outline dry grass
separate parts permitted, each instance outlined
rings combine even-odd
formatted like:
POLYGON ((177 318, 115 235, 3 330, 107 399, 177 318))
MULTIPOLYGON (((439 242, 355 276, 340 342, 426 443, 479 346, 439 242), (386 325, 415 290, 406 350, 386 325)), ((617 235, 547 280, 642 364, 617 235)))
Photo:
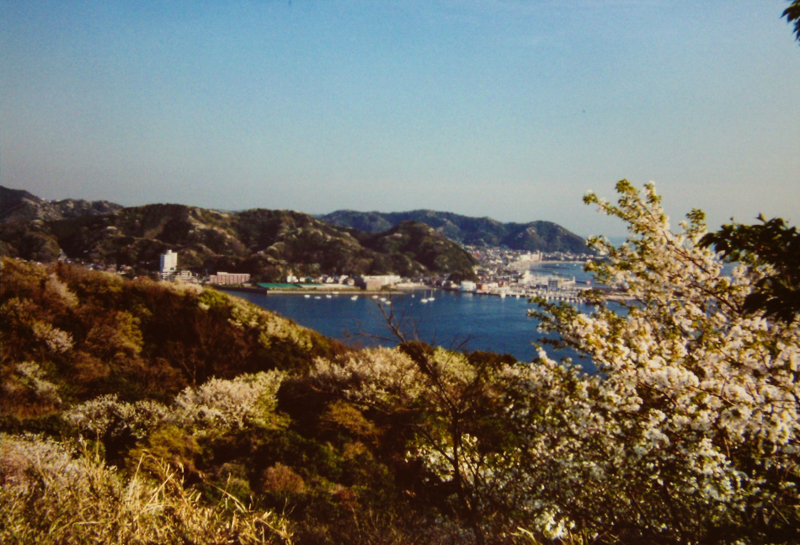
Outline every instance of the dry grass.
POLYGON ((182 543, 218 545, 225 544, 255 545, 292 543, 292 533, 286 520, 274 513, 253 511, 223 490, 224 499, 215 505, 207 505, 202 501, 198 492, 184 487, 180 472, 159 460, 150 460, 150 467, 158 467, 160 474, 156 480, 137 471, 131 478, 124 478, 84 448, 72 448, 63 444, 35 437, 17 437, 2 435, 0 439, 0 542, 7 544, 81 544, 85 543, 126 544, 167 544, 182 543))

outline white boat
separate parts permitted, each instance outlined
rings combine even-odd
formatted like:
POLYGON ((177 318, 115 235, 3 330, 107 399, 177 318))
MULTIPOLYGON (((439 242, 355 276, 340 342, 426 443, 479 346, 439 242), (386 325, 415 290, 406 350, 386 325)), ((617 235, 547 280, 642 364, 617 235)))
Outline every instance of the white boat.
POLYGON ((310 298, 310 295, 309 294, 305 294, 304 297, 306 298, 310 298))
POLYGON ((355 301, 356 299, 357 301, 358 297, 359 296, 355 295, 351 297, 351 300, 355 301))
POLYGON ((330 295, 326 295, 326 299, 327 298, 329 299, 333 297, 330 295))

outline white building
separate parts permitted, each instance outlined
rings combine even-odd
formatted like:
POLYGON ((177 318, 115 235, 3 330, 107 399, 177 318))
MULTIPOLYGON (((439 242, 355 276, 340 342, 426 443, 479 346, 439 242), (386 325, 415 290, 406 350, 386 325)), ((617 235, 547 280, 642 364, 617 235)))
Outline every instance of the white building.
POLYGON ((536 252, 528 252, 524 254, 520 254, 517 259, 518 262, 534 262, 541 261, 542 257, 542 253, 538 251, 536 252))
POLYGON ((168 251, 160 256, 160 272, 163 274, 167 274, 174 273, 177 269, 177 261, 178 257, 177 253, 170 250, 166 250, 168 251))
POLYGON ((548 290, 556 290, 572 288, 575 286, 576 282, 574 277, 570 280, 554 277, 550 277, 548 280, 548 290))

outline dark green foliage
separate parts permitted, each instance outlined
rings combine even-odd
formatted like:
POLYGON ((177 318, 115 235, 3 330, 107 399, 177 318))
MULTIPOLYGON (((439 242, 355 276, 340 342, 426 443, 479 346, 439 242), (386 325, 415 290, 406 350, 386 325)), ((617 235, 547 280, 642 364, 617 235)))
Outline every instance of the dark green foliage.
POLYGON ((284 271, 290 270, 299 275, 324 273, 331 274, 349 274, 365 272, 369 265, 376 257, 374 253, 362 247, 356 239, 344 231, 321 222, 308 215, 289 211, 251 210, 236 214, 236 225, 241 238, 252 254, 262 254, 284 271))
POLYGON ((35 261, 51 262, 57 259, 61 250, 58 242, 41 220, 36 222, 12 223, 0 224, 0 256, 21 257, 35 261))
POLYGON ((791 23, 794 22, 794 32, 798 40, 800 40, 800 0, 794 0, 788 8, 783 12, 783 16, 787 18, 787 22, 791 23))
POLYGON ((397 219, 391 214, 375 212, 361 212, 350 210, 341 210, 319 217, 323 220, 333 225, 350 228, 367 233, 377 234, 387 231, 396 225, 402 220, 397 219))
POLYGON ((745 310, 749 312, 764 311, 767 316, 790 322, 794 320, 800 312, 800 234, 795 227, 789 227, 782 218, 765 219, 759 215, 760 224, 749 225, 735 224, 724 225, 720 231, 707 234, 700 243, 706 246, 712 246, 731 262, 741 262, 756 266, 768 266, 774 268, 774 274, 770 274, 758 281, 755 290, 745 298, 745 310))
POLYGON ((201 266, 205 260, 219 254, 231 255, 242 259, 248 253, 232 232, 224 216, 218 212, 179 205, 157 204, 140 207, 123 209, 111 214, 64 220, 49 223, 50 228, 67 255, 93 262, 132 266, 141 265, 156 269, 159 262, 159 256, 168 249, 178 247, 183 250, 181 266, 186 267, 201 266))
POLYGON ((406 443, 411 437, 411 422, 417 417, 398 407, 395 415, 371 411, 319 391, 306 380, 300 378, 286 382, 280 393, 280 408, 291 416, 291 428, 273 434, 263 442, 254 459, 258 471, 252 482, 267 507, 291 506, 293 516, 305 521, 298 537, 301 543, 438 543, 434 512, 423 485, 420 465, 405 460, 406 443))

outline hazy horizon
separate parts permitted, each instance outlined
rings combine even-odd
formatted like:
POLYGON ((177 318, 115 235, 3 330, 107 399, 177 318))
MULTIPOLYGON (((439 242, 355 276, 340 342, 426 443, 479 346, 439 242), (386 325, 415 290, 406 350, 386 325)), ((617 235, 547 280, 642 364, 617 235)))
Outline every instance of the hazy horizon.
POLYGON ((800 109, 800 45, 781 14, 789 3, 782 0, 691 3, 665 0, 547 1, 245 1, 174 3, 114 1, 61 2, 5 0, 0 20, 0 185, 50 199, 108 200, 124 206, 168 202, 226 210, 254 208, 287 209, 318 215, 344 209, 389 212, 429 209, 508 222, 552 221, 580 235, 625 233, 623 223, 605 219, 580 201, 587 189, 614 200, 614 183, 625 177, 639 187, 653 181, 675 226, 692 207, 706 210, 711 229, 731 219, 751 224, 758 213, 800 223, 800 109))

